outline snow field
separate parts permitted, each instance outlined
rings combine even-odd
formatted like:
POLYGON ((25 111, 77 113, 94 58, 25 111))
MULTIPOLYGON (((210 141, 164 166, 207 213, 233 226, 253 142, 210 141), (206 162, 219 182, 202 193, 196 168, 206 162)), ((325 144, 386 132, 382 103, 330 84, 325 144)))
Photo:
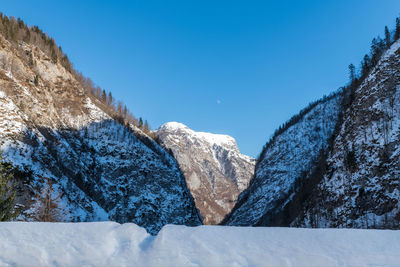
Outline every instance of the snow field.
POLYGON ((81 223, 33 223, 20 222, 16 223, 0 223, 0 266, 308 266, 400 266, 400 231, 380 230, 275 228, 265 228, 210 226, 191 227, 167 225, 155 237, 150 235, 142 228, 134 224, 119 224, 111 222, 81 223))

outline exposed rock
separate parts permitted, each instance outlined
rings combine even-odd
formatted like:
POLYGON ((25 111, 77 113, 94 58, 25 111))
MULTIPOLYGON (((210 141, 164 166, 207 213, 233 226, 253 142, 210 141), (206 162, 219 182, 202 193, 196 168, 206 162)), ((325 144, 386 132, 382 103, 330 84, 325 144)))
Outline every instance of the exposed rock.
POLYGON ((230 225, 290 226, 311 227, 380 228, 400 229, 400 140, 400 42, 398 41, 387 50, 359 87, 352 91, 350 86, 343 91, 322 100, 305 112, 288 127, 278 133, 266 146, 256 167, 255 176, 248 189, 241 194, 234 210, 224 222, 230 225))
POLYGON ((102 103, 95 98, 89 96, 72 75, 59 64, 52 61, 37 47, 21 42, 12 45, 0 35, 0 148, 6 160, 32 174, 28 180, 24 181, 23 190, 30 193, 22 199, 25 206, 25 216, 19 218, 29 220, 29 213, 34 212, 31 197, 40 190, 48 178, 56 184, 54 188, 62 194, 62 205, 69 214, 63 221, 80 221, 115 220, 119 222, 133 222, 144 227, 152 233, 157 232, 164 224, 176 224, 199 225, 200 221, 192 198, 186 186, 185 180, 174 158, 156 143, 134 126, 126 127, 115 121, 105 112, 102 103), (26 54, 32 56, 32 65, 27 64, 23 58, 26 54))
POLYGON ((378 64, 358 88, 354 92, 353 101, 344 114, 343 121, 326 161, 326 170, 310 198, 305 202, 301 213, 291 225, 297 226, 330 227, 375 228, 400 229, 400 138, 400 42, 398 41, 385 53, 378 64))
POLYGON ((186 178, 187 184, 194 198, 197 207, 200 212, 204 224, 219 224, 223 219, 231 210, 235 204, 238 196, 247 186, 254 173, 254 168, 255 160, 240 153, 235 140, 229 136, 193 131, 183 124, 175 122, 171 122, 163 125, 155 132, 161 145, 170 150, 178 162, 186 178))
POLYGON ((302 176, 316 165, 320 152, 328 147, 328 142, 334 131, 341 110, 342 94, 337 93, 319 101, 312 105, 307 110, 300 113, 296 121, 285 130, 272 139, 264 149, 256 166, 255 176, 250 185, 240 196, 237 205, 234 210, 225 221, 228 225, 269 225, 274 214, 280 210, 285 204, 293 196, 296 183, 302 176))

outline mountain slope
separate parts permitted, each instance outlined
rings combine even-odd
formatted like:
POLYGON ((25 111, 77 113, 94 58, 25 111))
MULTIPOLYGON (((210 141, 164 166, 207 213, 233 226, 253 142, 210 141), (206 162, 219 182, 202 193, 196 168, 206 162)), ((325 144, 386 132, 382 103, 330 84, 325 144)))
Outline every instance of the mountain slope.
POLYGON ((275 216, 294 195, 296 188, 304 175, 316 167, 320 154, 328 148, 330 139, 339 120, 342 107, 343 96, 343 92, 341 91, 322 99, 312 104, 298 115, 292 118, 283 128, 279 129, 270 141, 264 148, 257 163, 255 171, 255 175, 249 186, 239 197, 238 202, 233 211, 223 222, 229 225, 266 225, 275 224, 274 220, 275 216))
POLYGON ((400 218, 400 182, 399 178, 400 168, 400 140, 400 42, 396 41, 383 56, 377 65, 355 91, 351 106, 346 110, 340 130, 334 141, 332 149, 326 161, 326 170, 310 198, 304 203, 302 212, 291 225, 298 226, 331 227, 382 228, 399 228, 400 218))
POLYGON ((163 125, 156 131, 156 135, 161 145, 170 150, 175 157, 185 175, 188 186, 192 194, 204 224, 218 224, 231 210, 235 204, 238 196, 247 186, 254 172, 255 160, 247 156, 241 154, 234 139, 230 136, 213 134, 193 131, 183 124, 174 122, 170 122, 163 125))
POLYGON ((196 225, 200 224, 193 200, 188 190, 183 176, 175 160, 156 143, 133 125, 124 126, 110 117, 101 102, 90 96, 70 72, 56 60, 52 60, 37 46, 20 41, 12 43, 0 35, 0 148, 6 160, 30 175, 22 184, 20 200, 25 206, 25 212, 22 219, 29 219, 29 214, 34 213, 35 197, 50 179, 55 185, 54 189, 62 195, 61 205, 69 214, 61 220, 70 221, 115 220, 119 222, 134 222, 155 234, 165 224, 179 224, 196 225))
POLYGON ((373 228, 398 229, 400 220, 400 181, 398 177, 400 172, 399 158, 400 150, 400 41, 392 43, 374 39, 371 55, 364 57, 362 75, 341 91, 312 105, 281 128, 265 147, 256 166, 255 176, 248 189, 241 194, 233 211, 223 222, 229 225, 320 227, 373 228))

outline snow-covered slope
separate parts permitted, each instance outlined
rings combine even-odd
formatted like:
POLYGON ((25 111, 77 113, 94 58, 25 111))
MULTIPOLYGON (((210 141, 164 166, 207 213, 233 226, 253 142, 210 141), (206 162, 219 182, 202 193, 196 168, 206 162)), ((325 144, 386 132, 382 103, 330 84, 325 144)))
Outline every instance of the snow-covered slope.
POLYGON ((230 225, 285 225, 307 227, 387 228, 400 229, 400 138, 400 42, 398 41, 385 52, 378 63, 357 88, 348 87, 341 93, 331 96, 314 106, 287 128, 279 132, 265 148, 256 167, 256 174, 249 187, 240 196, 237 205, 225 222, 230 225))
POLYGON ((23 188, 19 200, 25 207, 25 215, 22 219, 29 219, 29 213, 34 213, 32 196, 36 195, 49 179, 55 183, 55 189, 63 196, 61 205, 68 213, 62 220, 82 221, 113 220, 120 222, 135 222, 155 234, 166 223, 196 225, 200 224, 193 200, 187 188, 185 180, 175 160, 156 143, 134 126, 130 125, 131 131, 117 122, 104 112, 105 108, 101 102, 89 96, 72 75, 59 64, 52 61, 37 47, 19 41, 17 49, 0 35, 0 147, 5 160, 31 174, 22 182, 23 188), (33 60, 30 66, 22 58, 29 54, 33 60))
POLYGON ((396 42, 384 55, 378 64, 354 93, 354 100, 344 114, 343 121, 339 132, 334 141, 332 149, 327 159, 326 170, 320 183, 303 207, 302 214, 291 224, 298 226, 333 227, 382 228, 400 228, 400 164, 400 42, 396 42))
POLYGON ((183 124, 175 122, 170 122, 161 126, 156 132, 157 137, 162 146, 170 150, 175 157, 179 164, 181 169, 185 175, 188 186, 194 198, 196 205, 200 212, 204 224, 217 224, 230 212, 235 203, 240 192, 247 188, 249 182, 253 175, 254 171, 255 160, 240 153, 235 140, 230 136, 193 131, 183 124))
POLYGON ((218 266, 317 266, 400 266, 400 231, 377 230, 316 229, 231 227, 211 226, 191 227, 167 225, 155 237, 147 234, 145 230, 133 224, 108 223, 60 223, 56 224, 44 223, 0 223, 0 266, 163 266, 203 266, 207 267, 218 266))
POLYGON ((322 151, 328 148, 329 140, 333 133, 336 125, 339 119, 343 96, 343 92, 338 92, 322 99, 311 105, 294 118, 281 130, 271 140, 265 147, 256 166, 255 175, 247 189, 239 196, 238 202, 233 211, 227 218, 224 223, 231 225, 266 225, 275 224, 274 217, 291 198, 294 193, 294 189, 305 173, 309 172, 316 166, 319 157, 322 151))

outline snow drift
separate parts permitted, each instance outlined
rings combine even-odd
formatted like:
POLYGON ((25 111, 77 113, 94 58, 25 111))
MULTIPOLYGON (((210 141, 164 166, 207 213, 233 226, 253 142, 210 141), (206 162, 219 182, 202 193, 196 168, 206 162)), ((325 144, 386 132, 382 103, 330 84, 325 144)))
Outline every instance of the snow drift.
POLYGON ((167 225, 155 236, 149 235, 146 230, 134 224, 120 224, 111 222, 93 223, 0 223, 0 266, 327 266, 400 266, 400 231, 382 230, 328 229, 270 228, 211 226, 190 227, 167 225))

